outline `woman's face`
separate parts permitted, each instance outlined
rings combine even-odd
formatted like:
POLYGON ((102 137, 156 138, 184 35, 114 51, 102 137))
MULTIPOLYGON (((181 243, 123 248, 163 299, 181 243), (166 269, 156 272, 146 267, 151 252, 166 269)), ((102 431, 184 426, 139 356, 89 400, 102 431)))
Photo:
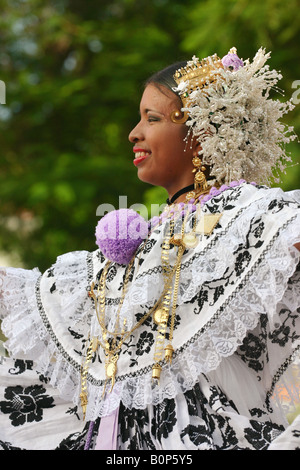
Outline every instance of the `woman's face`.
POLYGON ((177 96, 165 87, 163 87, 163 92, 153 84, 149 84, 146 88, 143 94, 140 105, 140 112, 141 118, 139 122, 129 135, 129 139, 134 145, 133 149, 135 157, 133 162, 137 168, 139 179, 148 183, 166 188, 170 197, 179 190, 193 182, 192 163, 192 157, 196 150, 184 141, 187 132, 187 128, 185 124, 181 124, 173 123, 170 116, 172 111, 180 110, 181 106, 180 102, 177 96))

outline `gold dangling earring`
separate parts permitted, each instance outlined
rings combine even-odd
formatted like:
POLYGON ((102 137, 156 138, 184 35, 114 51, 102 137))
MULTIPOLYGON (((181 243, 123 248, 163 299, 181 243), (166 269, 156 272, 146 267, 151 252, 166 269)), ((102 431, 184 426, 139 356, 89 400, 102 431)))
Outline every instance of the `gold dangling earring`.
POLYGON ((196 195, 205 192, 208 188, 208 186, 206 178, 204 172, 206 170, 205 166, 202 165, 202 161, 199 155, 201 155, 201 152, 198 152, 198 155, 193 157, 192 162, 195 168, 193 169, 193 173, 195 173, 194 180, 194 188, 196 195))

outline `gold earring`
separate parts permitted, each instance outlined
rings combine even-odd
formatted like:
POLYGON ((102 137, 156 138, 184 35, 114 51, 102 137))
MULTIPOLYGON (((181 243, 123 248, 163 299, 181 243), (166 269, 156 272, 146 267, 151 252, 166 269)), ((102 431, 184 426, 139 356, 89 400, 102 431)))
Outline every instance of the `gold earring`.
POLYGON ((171 118, 172 122, 179 124, 187 122, 188 116, 187 112, 184 112, 176 110, 171 112, 171 118))
POLYGON ((202 161, 199 155, 202 152, 199 152, 198 155, 193 157, 192 162, 195 168, 193 169, 193 173, 195 173, 194 180, 194 187, 196 194, 201 193, 202 193, 208 189, 208 186, 206 178, 204 172, 206 170, 205 166, 202 165, 202 161))

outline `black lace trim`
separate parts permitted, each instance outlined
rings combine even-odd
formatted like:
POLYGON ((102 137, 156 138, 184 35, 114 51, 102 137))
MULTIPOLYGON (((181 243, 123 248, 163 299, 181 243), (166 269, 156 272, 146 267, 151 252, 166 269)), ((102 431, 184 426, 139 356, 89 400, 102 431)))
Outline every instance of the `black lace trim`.
POLYGON ((51 339, 64 359, 70 364, 71 364, 73 368, 80 372, 81 366, 74 359, 70 357, 61 344, 55 334, 50 324, 45 311, 41 298, 41 291, 40 286, 41 280, 43 276, 41 275, 38 279, 36 283, 35 290, 37 305, 42 321, 51 339))
MULTIPOLYGON (((45 327, 53 342, 64 359, 70 364, 71 364, 74 369, 80 372, 81 368, 81 364, 77 363, 74 359, 70 357, 61 344, 55 334, 50 324, 45 311, 41 297, 41 290, 40 286, 41 282, 43 276, 41 275, 38 279, 35 286, 35 292, 38 310, 39 310, 40 316, 45 327)), ((91 283, 93 278, 93 254, 88 252, 86 262, 87 262, 88 282, 91 283)))

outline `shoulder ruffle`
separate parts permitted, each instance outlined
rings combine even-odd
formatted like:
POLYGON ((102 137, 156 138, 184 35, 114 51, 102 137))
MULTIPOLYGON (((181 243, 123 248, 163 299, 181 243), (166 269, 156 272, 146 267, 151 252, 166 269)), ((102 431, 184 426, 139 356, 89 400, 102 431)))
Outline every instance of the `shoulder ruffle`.
POLYGON ((16 347, 18 343, 23 344, 25 352, 33 347, 34 341, 29 333, 32 323, 34 323, 33 312, 36 312, 35 285, 41 274, 37 268, 31 271, 17 268, 0 268, 0 285, 1 289, 0 300, 0 313, 3 320, 2 327, 5 331, 7 337, 13 335, 16 339, 16 347), (14 323, 10 325, 10 317, 14 323), (26 335, 25 339, 23 335, 26 335))
MULTIPOLYGON (((89 317, 92 313, 91 304, 87 296, 87 286, 93 276, 93 254, 78 251, 59 256, 57 262, 42 275, 38 269, 29 270, 10 268, 1 268, 0 276, 3 292, 0 305, 3 316, 2 328, 3 332, 8 339, 4 345, 12 357, 30 359, 34 361, 37 371, 50 378, 50 384, 59 389, 63 398, 77 403, 79 390, 81 359, 74 351, 71 332, 75 325, 81 324, 81 335, 87 336, 89 329, 89 317), (56 317, 52 316, 53 309, 57 313, 56 317), (48 307, 51 302, 52 311, 48 307)), ((95 254, 99 260, 99 253, 95 254)))

